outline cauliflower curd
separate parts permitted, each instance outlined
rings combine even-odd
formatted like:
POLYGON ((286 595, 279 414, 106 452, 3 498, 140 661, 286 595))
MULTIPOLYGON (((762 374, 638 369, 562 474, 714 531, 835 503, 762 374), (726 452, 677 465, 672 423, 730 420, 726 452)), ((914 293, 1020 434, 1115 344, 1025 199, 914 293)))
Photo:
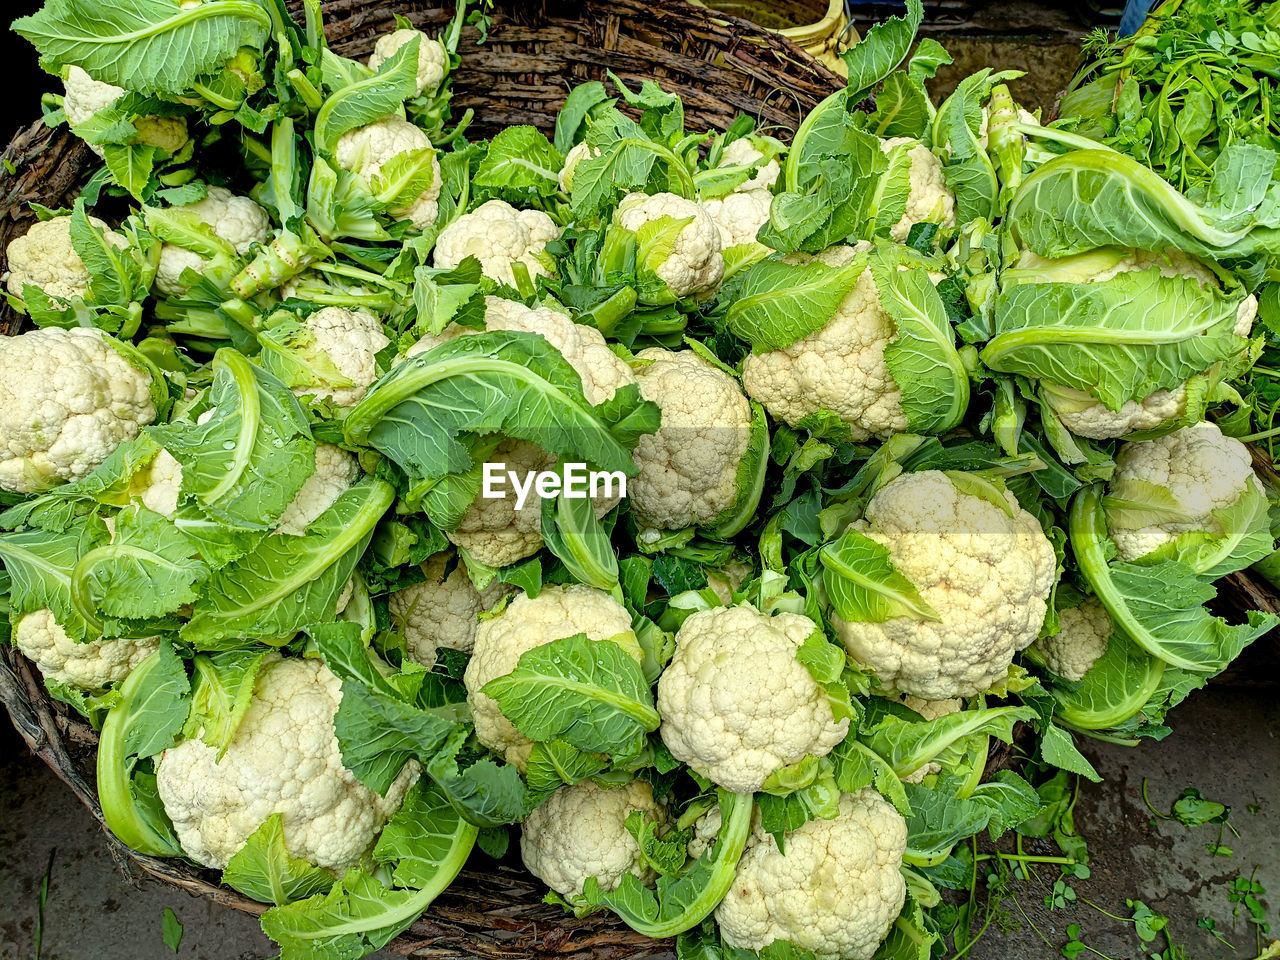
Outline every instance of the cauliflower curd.
POLYGON ((409 658, 428 667, 434 665, 440 647, 472 653, 479 614, 490 609, 513 588, 495 579, 482 591, 476 591, 464 563, 460 562, 445 576, 449 553, 441 553, 430 558, 422 567, 427 579, 392 593, 388 599, 390 612, 394 622, 403 630, 409 658))
POLYGON ((484 275, 510 288, 518 288, 513 266, 517 261, 525 266, 531 279, 551 274, 551 260, 544 253, 545 244, 559 236, 559 228, 547 214, 536 210, 518 210, 502 200, 494 199, 459 217, 442 230, 437 240, 433 255, 435 267, 450 268, 458 266, 468 256, 477 257, 484 275))
POLYGON ((47 607, 19 617, 14 624, 13 639, 19 650, 36 665, 46 680, 60 682, 85 692, 97 692, 112 684, 124 680, 133 669, 158 648, 158 638, 75 641, 66 632, 47 607))

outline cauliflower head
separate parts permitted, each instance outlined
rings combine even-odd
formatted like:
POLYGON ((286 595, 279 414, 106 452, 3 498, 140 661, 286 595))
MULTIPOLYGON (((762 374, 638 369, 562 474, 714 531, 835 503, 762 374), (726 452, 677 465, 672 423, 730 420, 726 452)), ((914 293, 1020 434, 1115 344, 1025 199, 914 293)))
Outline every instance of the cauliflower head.
POLYGON ((647 194, 630 192, 621 202, 614 213, 614 222, 626 231, 637 232, 646 224, 666 218, 676 221, 690 221, 677 234, 674 244, 653 271, 676 298, 709 296, 717 290, 725 272, 719 229, 706 210, 693 201, 670 193, 647 194))
POLYGON ((621 787, 602 787, 589 779, 575 785, 561 787, 527 817, 521 826, 520 848, 525 867, 563 897, 581 896, 586 879, 596 876, 603 891, 615 890, 624 875, 631 873, 648 884, 655 874, 641 865, 639 846, 624 824, 631 811, 640 811, 663 826, 670 822, 668 810, 654 799, 650 783, 635 780, 621 787))
POLYGON ((1071 681, 1081 681, 1094 663, 1105 654, 1113 628, 1109 614, 1096 598, 1088 598, 1078 606, 1061 610, 1059 614, 1060 629, 1057 634, 1039 639, 1032 645, 1052 673, 1071 681))
MULTIPOLYGON (((10 242, 7 248, 8 271, 6 281, 9 293, 22 298, 24 286, 31 285, 39 288, 56 301, 65 303, 75 298, 86 298, 89 292, 90 273, 71 243, 71 216, 62 216, 35 223, 24 235, 10 242)), ((128 246, 126 238, 108 227, 107 223, 90 216, 88 221, 96 228, 104 231, 108 242, 119 249, 128 246)))
POLYGON ((1147 496, 1141 485, 1153 485, 1161 489, 1181 518, 1134 527, 1116 525, 1113 511, 1108 514, 1109 533, 1121 560, 1130 561, 1139 559, 1187 532, 1200 531, 1221 535, 1223 527, 1214 513, 1234 505, 1250 486, 1261 492, 1261 483, 1254 474, 1249 448, 1234 438, 1223 435, 1217 424, 1202 421, 1153 440, 1125 443, 1116 458, 1116 467, 1108 489, 1111 494, 1127 500, 1147 496))
POLYGON ((714 913, 725 941, 730 946, 758 951, 778 940, 788 940, 826 960, 870 960, 902 909, 907 889, 900 870, 907 841, 906 821, 890 804, 869 787, 857 793, 840 797, 838 814, 833 820, 813 819, 786 835, 784 855, 771 835, 754 833, 739 862, 732 888, 714 913))
MULTIPOLYGON (((734 141, 724 148, 718 167, 758 164, 764 158, 764 154, 750 138, 745 137, 734 141)), ((755 175, 735 188, 737 193, 768 192, 774 186, 781 171, 781 164, 776 156, 759 166, 755 175)))
POLYGON ((432 182, 417 198, 404 206, 392 208, 389 212, 394 219, 410 222, 415 229, 422 230, 435 222, 438 214, 438 202, 442 181, 438 159, 426 133, 412 123, 397 116, 389 116, 342 134, 335 148, 335 158, 339 166, 355 174, 366 188, 370 188, 385 166, 396 157, 413 151, 431 150, 432 182))
POLYGON ((1047 610, 1047 601, 1057 573, 1054 550, 1036 518, 1021 508, 1012 494, 1004 494, 1010 513, 978 496, 960 492, 950 478, 937 470, 903 474, 883 486, 868 503, 865 519, 851 526, 887 549, 894 567, 916 587, 940 619, 935 622, 901 615, 882 622, 848 622, 832 615, 838 636, 852 657, 876 672, 887 692, 898 692, 929 700, 978 695, 1004 676, 1015 654, 1035 641, 1047 610))
POLYGON ((470 579, 465 563, 460 563, 445 577, 449 553, 440 553, 428 559, 422 566, 427 580, 406 587, 390 595, 388 601, 393 622, 402 627, 409 658, 428 667, 435 665, 438 649, 442 647, 469 653, 473 650, 479 614, 490 609, 513 588, 496 580, 478 592, 470 579))
POLYGON ((735 380, 689 350, 676 352, 651 347, 636 355, 647 364, 637 370, 641 394, 661 407, 662 419, 658 432, 641 436, 633 455, 639 471, 628 487, 631 504, 643 523, 661 529, 677 529, 710 522, 733 505, 738 495, 737 470, 751 440, 752 408, 735 380))
POLYGON ((484 274, 499 283, 512 288, 518 287, 512 265, 519 261, 527 268, 530 278, 550 274, 550 261, 542 255, 546 244, 560 236, 560 229, 546 213, 536 210, 519 210, 502 200, 494 199, 484 203, 473 211, 459 217, 440 232, 433 254, 435 267, 454 268, 470 255, 477 258, 484 274))
POLYGON ((507 675, 515 669, 522 654, 549 642, 581 634, 594 641, 613 640, 620 643, 637 661, 641 661, 641 651, 632 631, 630 613, 606 592, 577 584, 544 588, 536 598, 519 595, 499 614, 480 623, 475 634, 473 653, 463 676, 477 737, 482 744, 501 754, 523 773, 533 744, 506 719, 496 701, 483 692, 482 687, 491 680, 507 675))
POLYGON ((181 464, 166 449, 161 449, 145 472, 134 482, 142 488, 137 498, 143 506, 166 517, 172 517, 176 511, 180 498, 183 472, 181 464))
POLYGON ((375 71, 416 37, 420 38, 418 57, 415 95, 434 94, 444 79, 448 63, 446 50, 440 42, 415 29, 399 29, 382 36, 376 41, 373 52, 368 59, 368 66, 375 71))
POLYGON ((332 506, 346 490, 356 483, 362 473, 358 461, 353 455, 333 444, 317 443, 315 455, 315 469, 281 515, 276 533, 299 536, 306 534, 308 526, 332 506))
POLYGON ((101 691, 110 684, 123 681, 133 669, 158 648, 158 638, 100 640, 78 642, 71 639, 48 608, 41 608, 18 618, 14 626, 13 640, 20 651, 36 665, 46 680, 59 682, 86 692, 101 691))
POLYGON ((293 392, 300 396, 309 395, 330 399, 338 406, 347 407, 357 404, 378 377, 376 358, 378 353, 390 344, 379 319, 363 310, 340 307, 325 307, 313 313, 306 319, 304 326, 314 338, 316 348, 324 353, 344 379, 350 382, 351 386, 306 385, 293 387, 293 392))
MULTIPOLYGON (((478 498, 470 505, 456 528, 446 532, 448 539, 481 563, 494 567, 503 567, 535 554, 542 548, 541 523, 541 498, 532 491, 520 509, 516 509, 516 497, 509 491, 505 498, 478 498)), ((489 456, 489 462, 505 464, 505 469, 517 473, 524 480, 529 474, 554 469, 558 459, 534 444, 518 439, 504 439, 489 456)), ((600 511, 597 505, 598 516, 608 511, 600 511)))
POLYGON ((132 366, 101 331, 94 328, 63 329, 50 327, 0 339, 0 434, 4 441, 0 454, 0 489, 18 493, 35 493, 86 475, 104 461, 120 443, 134 439, 156 416, 150 375, 132 366))
POLYGON ((757 245, 764 249, 763 245, 758 244, 756 237, 759 230, 769 219, 772 196, 766 189, 743 192, 734 192, 721 197, 702 201, 701 206, 711 218, 719 232, 721 248, 726 250, 745 244, 757 245))
POLYGON ((812 620, 797 614, 764 615, 749 604, 701 611, 686 619, 676 637, 676 652, 658 682, 657 709, 662 719, 660 734, 672 755, 727 790, 743 794, 758 791, 771 774, 810 755, 823 757, 845 738, 849 724, 847 717, 836 722, 826 693, 796 656, 797 650, 817 629, 812 620))
POLYGON ((599 156, 600 152, 597 148, 592 147, 584 141, 575 145, 567 152, 561 169, 557 178, 561 190, 567 194, 572 193, 574 171, 579 163, 586 158, 599 156))
POLYGON ((883 139, 879 145, 883 153, 890 154, 898 145, 911 144, 908 150, 910 191, 903 217, 890 228, 890 237, 896 242, 905 242, 909 235, 911 226, 916 223, 935 223, 945 228, 955 227, 955 196, 947 186, 941 162, 926 145, 907 137, 883 139))
MULTIPOLYGON (((266 244, 271 238, 271 223, 267 212, 250 198, 235 195, 225 188, 214 186, 208 188, 206 198, 180 208, 196 216, 200 221, 208 225, 218 237, 225 241, 241 256, 246 255, 255 244, 266 244)), ((162 247, 155 280, 156 289, 169 296, 183 296, 189 288, 180 279, 186 268, 198 274, 208 265, 208 261, 197 253, 175 244, 165 243, 162 247)))
MULTIPOLYGON (((853 439, 884 438, 907 429, 908 421, 901 404, 901 389, 890 374, 885 358, 885 348, 897 334, 895 322, 882 307, 872 272, 865 269, 825 326, 782 349, 747 356, 743 365, 743 381, 747 394, 763 404, 772 416, 794 426, 805 416, 821 410, 829 411, 850 425, 853 439)), ((868 246, 833 246, 816 257, 833 268, 847 265, 868 246)))
MULTIPOLYGON (((123 88, 93 79, 88 73, 78 66, 69 66, 65 74, 63 108, 69 126, 74 130, 100 111, 112 105, 126 93, 123 88)), ((137 132, 133 141, 154 146, 173 156, 186 145, 188 138, 187 126, 184 118, 169 116, 147 116, 130 119, 137 132)), ((98 144, 86 144, 99 158, 104 155, 104 148, 98 144)))
POLYGON ((289 658, 266 663, 259 674, 250 704, 225 754, 197 739, 188 739, 163 752, 155 761, 158 793, 184 851, 198 863, 221 870, 255 830, 272 814, 281 813, 285 845, 290 855, 339 873, 357 864, 418 777, 417 761, 408 763, 383 797, 361 784, 344 765, 333 722, 342 698, 340 681, 320 660, 289 658))

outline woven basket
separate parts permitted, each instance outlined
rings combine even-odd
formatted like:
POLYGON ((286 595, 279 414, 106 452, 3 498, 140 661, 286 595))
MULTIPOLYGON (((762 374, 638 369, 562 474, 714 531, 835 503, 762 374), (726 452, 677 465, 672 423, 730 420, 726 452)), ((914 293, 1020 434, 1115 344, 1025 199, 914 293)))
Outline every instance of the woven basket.
MULTIPOLYGON (((511 124, 532 124, 549 131, 569 89, 587 79, 604 79, 608 67, 633 88, 647 78, 682 96, 690 128, 723 128, 740 112, 787 139, 805 113, 843 83, 800 48, 743 20, 668 0, 588 0, 583 3, 500 1, 488 43, 476 48, 464 34, 464 57, 453 86, 457 114, 467 107, 476 111, 471 134, 486 137, 511 124)), ((671 945, 646 939, 604 915, 578 920, 541 901, 546 888, 521 868, 516 854, 499 865, 480 857, 389 950, 405 956, 518 958, 557 957, 600 959, 668 955, 671 945)), ((11 647, 0 643, 0 695, 24 739, 101 821, 94 783, 96 735, 79 717, 48 697, 37 670, 11 647)), ((7 173, 0 172, 0 274, 5 268, 2 251, 34 221, 29 203, 68 207, 97 160, 78 138, 37 124, 21 132, 3 152, 7 173)), ((450 18, 453 10, 414 0, 330 0, 325 5, 327 35, 334 50, 347 56, 367 56, 377 36, 393 28, 397 12, 434 36, 450 18)), ((133 853, 107 833, 114 857, 133 878, 154 878, 242 911, 259 915, 266 907, 219 885, 216 873, 133 853)), ((18 333, 21 318, 0 301, 0 332, 18 333)))

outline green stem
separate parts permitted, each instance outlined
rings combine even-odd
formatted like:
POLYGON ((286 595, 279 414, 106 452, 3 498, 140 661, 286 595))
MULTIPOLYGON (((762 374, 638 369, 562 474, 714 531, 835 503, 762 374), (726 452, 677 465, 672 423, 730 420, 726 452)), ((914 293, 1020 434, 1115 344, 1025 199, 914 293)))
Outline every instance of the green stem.
POLYGON ((319 110, 323 106, 324 98, 320 91, 314 86, 301 70, 294 68, 286 74, 290 84, 303 100, 310 110, 319 110))

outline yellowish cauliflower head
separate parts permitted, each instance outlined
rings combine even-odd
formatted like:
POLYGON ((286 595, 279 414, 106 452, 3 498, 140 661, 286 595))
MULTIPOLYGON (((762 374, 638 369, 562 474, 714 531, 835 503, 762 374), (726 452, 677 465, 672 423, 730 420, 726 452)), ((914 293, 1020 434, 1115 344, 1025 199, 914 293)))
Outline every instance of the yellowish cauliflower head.
POLYGON ((663 418, 658 432, 641 436, 633 455, 640 473, 628 484, 629 499, 639 518, 648 526, 668 530, 708 523, 734 504, 738 494, 737 469, 750 441, 752 410, 736 381, 691 351, 672 352, 658 347, 640 351, 637 358, 648 363, 637 370, 642 395, 660 406, 663 418))
POLYGON ((634 781, 624 786, 607 788, 588 780, 575 785, 561 787, 527 817, 521 827, 520 851, 526 868, 562 896, 575 897, 582 894, 585 881, 592 876, 598 878, 602 891, 615 890, 625 874, 630 873, 647 883, 652 881, 654 874, 640 865, 639 845, 624 825, 631 811, 642 811, 647 818, 665 825, 670 821, 667 810, 654 799, 650 785, 644 781, 634 781))
POLYGON ((379 37, 368 60, 368 66, 375 71, 379 70, 386 61, 390 59, 415 37, 420 38, 417 69, 416 95, 435 93, 443 80, 447 67, 447 54, 440 42, 415 29, 399 29, 379 37))
POLYGON ((937 622, 902 616, 881 622, 847 622, 833 615, 836 631, 851 656, 877 673, 886 692, 899 692, 930 700, 977 695, 1005 676, 1014 655, 1034 642, 1043 622, 1056 572, 1055 552, 1036 518, 1022 509, 1011 494, 1004 495, 1013 516, 983 498, 960 492, 946 475, 935 470, 900 475, 879 490, 866 507, 866 518, 852 527, 887 548, 894 567, 915 586, 940 618, 937 622))
POLYGON ((1216 424, 1203 422, 1173 432, 1154 440, 1124 444, 1116 457, 1116 468, 1109 488, 1114 495, 1124 495, 1123 485, 1134 482, 1153 484, 1164 489, 1184 518, 1125 530, 1109 523, 1109 532, 1121 560, 1136 560, 1187 532, 1202 531, 1212 534, 1222 534, 1221 522, 1212 514, 1233 505, 1251 485, 1260 491, 1261 483, 1253 472, 1250 452, 1245 444, 1223 434, 1216 424))
MULTIPOLYGON (((901 405, 901 390, 890 373, 884 357, 886 345, 896 336, 896 323, 882 307, 873 276, 869 268, 861 274, 827 325, 782 349, 748 356, 743 365, 743 382, 747 393, 765 406, 771 415, 793 426, 805 416, 821 410, 829 411, 850 425, 853 439, 883 438, 907 429, 908 422, 901 405)), ((845 266, 867 247, 837 246, 817 254, 817 259, 833 267, 845 266)))
MULTIPOLYGON (((212 228, 215 234, 234 248, 237 254, 245 256, 255 244, 265 244, 271 239, 271 222, 265 210, 250 198, 235 195, 225 188, 214 186, 208 188, 206 198, 181 208, 212 228)), ((189 288, 180 279, 186 268, 200 274, 209 263, 200 255, 175 244, 165 243, 162 248, 155 281, 157 289, 168 296, 183 296, 189 288)))
POLYGON ((0 489, 29 494, 87 475, 110 455, 120 443, 136 438, 141 428, 155 419, 150 376, 131 365, 111 344, 104 333, 94 328, 43 328, 17 336, 0 338, 0 463, 0 489))
POLYGON ((428 667, 435 665, 438 648, 455 649, 469 654, 473 649, 479 614, 490 609, 513 588, 496 580, 480 592, 475 589, 464 563, 460 562, 445 576, 449 553, 439 553, 422 565, 427 580, 392 593, 388 599, 392 620, 403 630, 409 658, 428 667))
POLYGON ((516 668, 521 655, 543 644, 581 634, 594 641, 615 639, 639 662, 642 653, 631 629, 631 617, 623 606, 607 593, 582 585, 546 587, 535 598, 519 595, 499 614, 480 623, 476 631, 473 654, 463 675, 477 738, 483 745, 499 753, 523 773, 533 744, 506 719, 496 702, 481 690, 491 680, 508 675, 516 668))
POLYGON ((835 720, 826 693, 796 656, 797 650, 816 628, 811 619, 794 613, 768 617, 748 604, 728 608, 720 607, 695 613, 684 622, 676 636, 676 652, 658 682, 657 708, 662 720, 660 733, 671 754, 723 788, 740 794, 758 791, 771 774, 810 755, 824 756, 843 740, 848 730, 849 719, 835 720))
POLYGON ((1055 635, 1038 639, 1033 646, 1053 673, 1067 680, 1081 681, 1094 663, 1106 652, 1113 627, 1110 615, 1096 598, 1089 598, 1078 606, 1061 610, 1059 614, 1060 630, 1055 635))
POLYGON ((158 648, 158 638, 101 640, 78 642, 71 639, 47 607, 19 617, 15 624, 13 638, 19 650, 37 666, 46 680, 60 682, 83 691, 99 692, 110 684, 123 681, 134 668, 158 648))
MULTIPOLYGON (((124 88, 95 80, 79 66, 69 66, 66 72, 63 108, 69 126, 74 130, 98 112, 114 104, 125 92, 124 88)), ((160 116, 135 117, 132 121, 137 133, 133 141, 154 146, 172 156, 183 148, 188 140, 186 121, 182 117, 160 116)), ((104 154, 103 146, 96 144, 88 144, 89 148, 101 158, 104 154)))
MULTIPOLYGON (((22 297, 24 285, 36 286, 53 299, 64 303, 74 298, 85 298, 89 292, 90 273, 73 247, 70 234, 71 216, 63 216, 36 223, 23 235, 10 242, 7 249, 8 272, 6 279, 8 289, 14 296, 22 297)), ((129 245, 126 238, 112 230, 98 218, 90 217, 89 221, 96 228, 104 231, 108 242, 120 249, 129 245)))
POLYGON ((293 387, 293 392, 300 396, 309 395, 331 399, 336 405, 345 407, 357 404, 378 377, 376 355, 390 344, 377 317, 362 310, 339 307, 326 307, 312 313, 303 324, 314 335, 317 347, 326 354, 337 369, 353 386, 332 388, 313 385, 293 387))
MULTIPOLYGON (((412 151, 433 148, 425 132, 409 121, 393 115, 347 132, 340 137, 335 149, 335 158, 340 167, 355 174, 365 186, 371 188, 373 181, 393 158, 412 151)), ((432 183, 414 201, 403 207, 394 208, 389 211, 393 219, 410 221, 415 229, 422 230, 435 222, 438 214, 438 200, 442 183, 438 158, 432 153, 432 183)))
POLYGON ((435 267, 454 268, 470 255, 477 258, 484 274, 499 283, 514 288, 518 285, 511 265, 517 261, 525 265, 531 278, 548 274, 549 270, 540 257, 547 243, 559 237, 560 230, 546 213, 536 210, 519 210, 502 200, 494 199, 486 202, 473 211, 461 216, 441 231, 433 253, 435 267))
POLYGON ((908 148, 910 191, 904 215, 890 230, 890 237, 897 242, 905 242, 909 235, 911 226, 916 223, 935 223, 947 228, 955 227, 955 197, 946 184, 942 164, 927 146, 906 136, 881 140, 881 150, 887 154, 900 144, 913 144, 908 148))
POLYGON ((315 457, 315 469, 280 517, 276 533, 299 536, 304 535, 309 525, 331 507, 361 476, 361 470, 355 456, 332 444, 317 443, 315 457))
POLYGON ((738 865, 733 886, 714 914, 725 941, 729 946, 758 951, 777 940, 786 940, 827 960, 870 960, 902 909, 907 888, 900 870, 907 840, 906 823, 900 814, 870 787, 855 794, 841 796, 838 816, 832 820, 812 819, 786 836, 784 856, 771 835, 754 833, 738 865))
POLYGON ((691 220, 678 234, 673 247, 654 272, 677 298, 711 296, 718 288, 725 272, 719 229, 706 210, 693 201, 670 193, 654 194, 630 193, 621 201, 613 218, 623 229, 634 232, 639 230, 644 224, 666 218, 678 221, 691 220))
POLYGON ((418 764, 409 762, 383 798, 359 782, 343 763, 333 724, 342 697, 340 680, 320 661, 292 658, 272 660, 261 669, 249 707, 224 756, 218 760, 218 750, 197 739, 188 739, 163 752, 156 761, 157 790, 185 853, 209 868, 223 869, 249 836, 272 814, 282 813, 284 839, 289 855, 339 873, 357 864, 418 777, 418 764))
POLYGON ((600 150, 590 147, 585 141, 575 145, 567 152, 561 169, 558 175, 558 182, 561 190, 567 194, 572 192, 574 171, 579 163, 585 158, 599 156, 600 150))

